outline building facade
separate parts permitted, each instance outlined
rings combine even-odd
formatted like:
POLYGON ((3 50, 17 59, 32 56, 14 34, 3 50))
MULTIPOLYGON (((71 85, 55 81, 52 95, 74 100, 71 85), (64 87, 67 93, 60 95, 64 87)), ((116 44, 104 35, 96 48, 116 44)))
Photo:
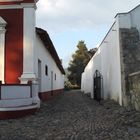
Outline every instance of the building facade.
POLYGON ((38 28, 36 28, 36 40, 35 58, 35 62, 36 66, 35 69, 35 73, 37 74, 39 86, 39 95, 42 100, 46 100, 50 98, 52 98, 53 95, 56 95, 63 92, 64 84, 64 76, 65 72, 62 66, 61 61, 59 58, 57 53, 49 36, 45 30, 38 28))
POLYGON ((29 114, 35 112, 40 106, 40 102, 39 95, 44 100, 57 94, 61 93, 64 87, 64 75, 65 73, 60 60, 55 49, 51 40, 48 34, 45 30, 35 27, 36 15, 35 17, 36 6, 37 0, 0 0, 0 82, 0 118, 12 118, 29 114), (8 114, 7 116, 4 114, 8 114))
POLYGON ((140 5, 139 5, 127 13, 118 13, 115 17, 115 21, 98 48, 97 52, 96 53, 90 61, 86 67, 82 75, 82 86, 81 90, 86 93, 90 93, 92 98, 94 98, 94 75, 96 70, 98 70, 101 74, 103 79, 102 86, 101 98, 105 99, 110 98, 116 100, 120 105, 129 106, 130 106, 138 110, 140 109, 140 105, 139 100, 140 102, 139 91, 139 82, 140 60, 140 23, 140 18, 139 20, 140 12, 140 5))

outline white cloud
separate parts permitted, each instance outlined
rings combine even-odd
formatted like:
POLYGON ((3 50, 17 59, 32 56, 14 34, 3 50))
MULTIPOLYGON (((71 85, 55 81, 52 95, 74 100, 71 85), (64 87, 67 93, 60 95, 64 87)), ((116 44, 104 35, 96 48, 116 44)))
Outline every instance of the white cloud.
POLYGON ((103 0, 68 0, 41 0, 38 2, 37 19, 37 24, 51 31, 52 30, 58 31, 68 29, 91 28, 95 28, 98 26, 105 24, 109 24, 113 22, 113 19, 115 15, 119 12, 126 12, 130 10, 140 3, 139 2, 138 0, 103 0))
POLYGON ((118 12, 127 12, 139 4, 139 0, 39 0, 38 4, 36 5, 38 6, 37 13, 37 26, 41 27, 47 30, 56 48, 56 49, 60 56, 63 60, 64 67, 67 67, 69 62, 71 58, 71 54, 75 51, 75 47, 77 42, 82 39, 86 41, 88 45, 87 47, 92 48, 97 44, 97 47, 100 43, 100 42, 111 24, 113 23, 114 17, 118 12), (89 32, 91 31, 92 33, 89 32))

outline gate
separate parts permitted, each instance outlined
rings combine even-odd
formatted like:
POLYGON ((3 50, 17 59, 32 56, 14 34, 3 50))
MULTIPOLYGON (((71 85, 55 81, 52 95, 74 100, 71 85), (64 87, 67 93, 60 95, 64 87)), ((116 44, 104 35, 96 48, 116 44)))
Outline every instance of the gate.
POLYGON ((101 74, 98 70, 96 70, 94 76, 94 99, 100 102, 100 101, 102 97, 102 92, 103 82, 103 78, 101 74))

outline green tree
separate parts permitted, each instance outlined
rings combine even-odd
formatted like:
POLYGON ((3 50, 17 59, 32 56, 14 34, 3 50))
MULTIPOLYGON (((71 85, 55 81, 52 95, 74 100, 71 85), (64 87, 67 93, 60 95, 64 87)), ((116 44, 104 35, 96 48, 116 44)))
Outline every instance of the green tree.
POLYGON ((80 88, 81 84, 81 75, 84 70, 85 66, 86 66, 90 59, 86 45, 84 42, 85 41, 79 41, 78 46, 77 44, 77 49, 73 55, 72 54, 72 59, 69 64, 68 70, 69 72, 68 78, 71 83, 71 84, 76 85, 78 85, 80 88))
POLYGON ((88 53, 90 56, 92 58, 98 49, 97 48, 93 48, 89 50, 88 53))

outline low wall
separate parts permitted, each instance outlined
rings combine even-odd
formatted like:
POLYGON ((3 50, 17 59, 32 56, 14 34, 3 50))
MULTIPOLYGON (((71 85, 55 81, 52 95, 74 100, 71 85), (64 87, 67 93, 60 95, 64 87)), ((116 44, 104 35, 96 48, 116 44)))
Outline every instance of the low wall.
POLYGON ((30 84, 25 85, 23 84, 24 85, 20 84, 21 85, 17 84, 18 85, 14 84, 0 84, 0 107, 16 107, 20 106, 31 105, 33 103, 32 94, 32 85, 30 84))
POLYGON ((47 101, 58 95, 62 94, 64 92, 63 89, 59 89, 55 90, 43 92, 40 92, 39 94, 39 98, 43 101, 47 101))
POLYGON ((133 101, 134 95, 134 90, 138 91, 138 87, 137 88, 134 86, 138 86, 139 77, 137 72, 140 71, 140 38, 138 30, 135 28, 131 28, 129 29, 125 28, 121 28, 120 31, 120 48, 121 66, 121 82, 122 92, 123 104, 124 106, 128 106, 131 105, 131 101, 133 101), (133 90, 133 95, 132 93, 133 90))
POLYGON ((0 98, 1 100, 5 99, 9 100, 7 99, 15 99, 28 98, 32 97, 31 85, 23 85, 19 84, 21 85, 9 84, 1 84, 0 87, 0 98))
POLYGON ((38 84, 33 83, 25 84, 2 84, 2 82, 0 82, 0 119, 9 119, 21 117, 35 113, 40 106, 40 101, 38 97, 38 84))
POLYGON ((129 83, 130 97, 130 102, 133 108, 137 109, 136 110, 140 111, 140 70, 139 72, 133 73, 129 75, 129 83))

